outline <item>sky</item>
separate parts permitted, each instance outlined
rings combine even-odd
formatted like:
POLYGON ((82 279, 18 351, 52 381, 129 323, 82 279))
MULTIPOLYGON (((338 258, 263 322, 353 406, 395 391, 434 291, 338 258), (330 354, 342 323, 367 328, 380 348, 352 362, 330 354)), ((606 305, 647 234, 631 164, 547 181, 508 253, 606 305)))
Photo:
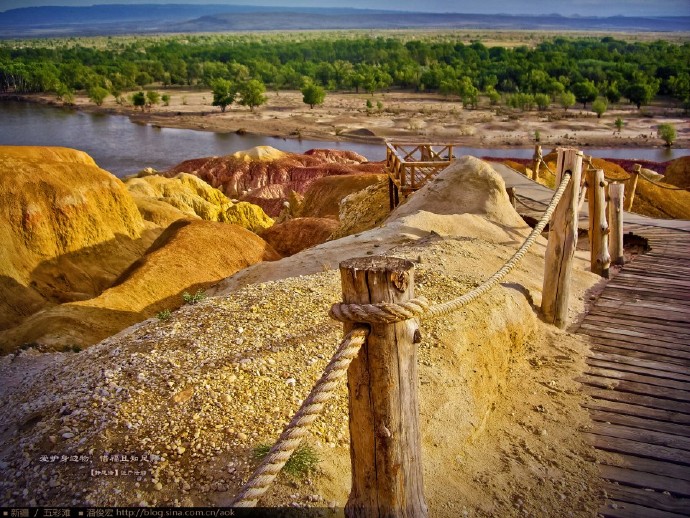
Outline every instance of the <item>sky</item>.
POLYGON ((498 13, 513 14, 552 14, 592 16, 690 16, 690 0, 495 0, 397 0, 393 2, 387 0, 316 0, 86 0, 0 0, 0 12, 13 8, 46 5, 59 5, 84 6, 96 4, 155 3, 218 4, 288 6, 331 7, 344 7, 435 12, 477 13, 486 14, 498 13))

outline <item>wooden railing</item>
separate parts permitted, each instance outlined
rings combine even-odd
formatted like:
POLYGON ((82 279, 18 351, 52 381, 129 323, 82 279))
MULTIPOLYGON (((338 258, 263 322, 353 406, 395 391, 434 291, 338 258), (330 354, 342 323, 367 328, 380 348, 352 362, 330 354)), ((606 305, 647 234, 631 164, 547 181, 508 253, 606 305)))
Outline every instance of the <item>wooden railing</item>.
POLYGON ((406 144, 386 142, 386 166, 389 179, 389 194, 391 211, 400 203, 400 197, 405 197, 422 187, 426 182, 448 166, 453 157, 453 144, 406 144))

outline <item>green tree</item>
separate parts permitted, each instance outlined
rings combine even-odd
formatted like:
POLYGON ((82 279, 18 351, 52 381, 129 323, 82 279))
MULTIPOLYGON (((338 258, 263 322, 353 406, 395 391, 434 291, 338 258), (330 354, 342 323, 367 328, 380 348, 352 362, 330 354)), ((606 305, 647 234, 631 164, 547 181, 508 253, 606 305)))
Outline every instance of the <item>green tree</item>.
POLYGON ((621 132, 623 127, 624 127, 625 123, 619 116, 615 121, 614 123, 616 128, 619 133, 621 132))
POLYGON ((608 107, 608 103, 605 97, 598 97, 592 104, 592 110, 597 114, 597 118, 601 118, 601 117, 606 111, 608 107))
POLYGON ((664 140, 666 146, 670 148, 676 139, 677 135, 676 129, 673 125, 664 123, 666 124, 660 124, 657 129, 657 136, 663 140, 664 140))
POLYGON ((153 106, 158 104, 160 101, 160 94, 156 91, 147 91, 146 94, 146 103, 149 108, 149 109, 153 106))
POLYGON ((493 106, 497 105, 500 102, 501 98, 501 94, 493 87, 489 87, 491 88, 487 88, 486 93, 489 99, 490 104, 493 106))
POLYGON ((146 104, 147 99, 146 98, 146 94, 142 91, 140 91, 133 94, 131 99, 133 106, 138 107, 140 107, 142 111, 144 111, 146 104))
POLYGON ((57 100, 65 102, 66 101, 66 97, 70 97, 72 104, 74 100, 74 94, 72 90, 66 85, 61 83, 56 86, 56 96, 57 100))
POLYGON ((303 97, 303 102, 309 105, 312 110, 315 105, 320 105, 324 103, 325 97, 325 91, 322 87, 311 82, 307 82, 301 90, 303 97))
POLYGON ((593 101, 597 98, 598 90, 592 81, 583 81, 574 84, 571 88, 572 93, 574 94, 577 101, 583 104, 583 109, 586 109, 586 104, 593 101))
POLYGON ((607 88, 605 94, 606 98, 610 103, 614 104, 619 102, 621 95, 616 84, 614 83, 607 88))
POLYGON ((252 112, 255 107, 265 104, 267 102, 267 98, 264 94, 265 90, 265 84, 255 78, 240 85, 239 92, 240 98, 238 102, 244 106, 248 106, 252 112))
POLYGON ((166 94, 161 95, 161 99, 164 104, 164 106, 169 106, 170 100, 171 100, 170 95, 166 94))
POLYGON ((140 72, 140 73, 136 75, 135 82, 138 86, 142 87, 142 88, 147 85, 153 83, 154 80, 152 76, 146 72, 140 72))
POLYGON ((534 99, 535 103, 540 111, 546 110, 549 106, 551 100, 548 94, 540 93, 534 94, 534 99))
POLYGON ((571 92, 567 91, 560 95, 559 101, 560 105, 564 108, 564 111, 566 111, 570 108, 575 105, 576 101, 576 96, 571 92))
POLYGON ((656 93, 657 89, 655 85, 645 82, 639 81, 631 84, 626 88, 625 95, 628 99, 640 109, 642 105, 646 105, 650 103, 656 93))
POLYGON ((212 105, 221 107, 221 112, 225 112, 227 106, 233 103, 236 95, 236 90, 232 82, 225 79, 219 78, 212 81, 211 85, 213 96, 213 100, 212 105))
POLYGON ((88 98, 98 106, 101 106, 110 93, 108 90, 99 86, 95 86, 88 90, 88 98))

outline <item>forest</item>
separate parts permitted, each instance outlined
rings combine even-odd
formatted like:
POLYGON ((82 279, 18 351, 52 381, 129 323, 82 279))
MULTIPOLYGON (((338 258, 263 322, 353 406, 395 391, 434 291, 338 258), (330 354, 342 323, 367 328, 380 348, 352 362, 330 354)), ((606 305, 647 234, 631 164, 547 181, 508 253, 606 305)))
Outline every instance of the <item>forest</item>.
POLYGON ((104 90, 121 99, 124 92, 162 85, 209 88, 220 79, 237 85, 259 82, 276 91, 303 88, 305 84, 316 84, 329 91, 364 91, 372 93, 383 90, 402 89, 457 96, 468 109, 475 106, 480 95, 487 96, 493 105, 504 101, 517 107, 529 108, 550 102, 561 102, 566 109, 576 101, 584 106, 600 98, 616 104, 624 99, 638 107, 648 104, 658 96, 672 97, 687 111, 690 107, 690 42, 676 43, 661 40, 648 42, 627 42, 611 37, 557 37, 531 45, 488 46, 480 41, 464 43, 459 38, 352 36, 345 33, 252 33, 154 37, 100 38, 87 42, 77 38, 0 41, 0 93, 23 93, 53 92, 59 97, 79 91, 104 90))

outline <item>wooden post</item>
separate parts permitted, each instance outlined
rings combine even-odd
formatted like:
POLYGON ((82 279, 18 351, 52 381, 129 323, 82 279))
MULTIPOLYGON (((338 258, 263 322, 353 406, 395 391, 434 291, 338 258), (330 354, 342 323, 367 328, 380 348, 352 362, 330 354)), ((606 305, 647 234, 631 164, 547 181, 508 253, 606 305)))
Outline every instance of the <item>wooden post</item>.
POLYGON ((608 185, 609 199, 608 207, 609 225, 611 230, 610 241, 610 250, 612 263, 618 265, 623 265, 625 262, 624 257, 623 230, 624 214, 623 210, 624 192, 624 183, 613 183, 608 185))
POLYGON ((569 148, 558 148, 558 164, 556 185, 560 185, 563 175, 569 170, 571 174, 571 179, 554 213, 551 221, 545 258, 545 269, 541 307, 544 320, 557 326, 562 329, 566 327, 571 274, 574 254, 577 242, 578 220, 577 210, 582 166, 582 155, 577 149, 569 148))
POLYGON ((633 205, 636 188, 641 170, 641 164, 635 164, 633 170, 631 181, 631 185, 630 189, 629 198, 627 201, 627 206, 626 210, 631 211, 633 205))
MULTIPOLYGON (((415 319, 392 324, 372 325, 368 339, 348 369, 349 423, 351 440, 352 488, 344 511, 348 518, 390 517, 423 518, 427 516, 423 487, 419 418, 417 360, 417 344, 421 339, 415 319)), ((387 257, 367 257, 350 259, 340 264, 343 299, 347 303, 404 302, 414 296, 413 263, 402 259, 387 257)), ((345 324, 345 333, 351 329, 353 325, 345 324)))
POLYGON ((591 271, 605 278, 609 278, 610 259, 608 243, 609 229, 606 217, 606 196, 605 192, 606 184, 604 177, 604 171, 601 169, 590 169, 587 173, 587 184, 589 187, 588 207, 589 211, 589 239, 591 255, 591 271))
POLYGON ((516 209, 516 202, 517 204, 516 197, 515 188, 513 187, 507 187, 506 190, 507 193, 510 201, 514 209, 515 207, 516 209))
POLYGON ((542 161, 542 149, 540 145, 536 145, 534 154, 533 159, 533 163, 532 172, 533 170, 532 179, 537 182, 539 169, 542 161))

